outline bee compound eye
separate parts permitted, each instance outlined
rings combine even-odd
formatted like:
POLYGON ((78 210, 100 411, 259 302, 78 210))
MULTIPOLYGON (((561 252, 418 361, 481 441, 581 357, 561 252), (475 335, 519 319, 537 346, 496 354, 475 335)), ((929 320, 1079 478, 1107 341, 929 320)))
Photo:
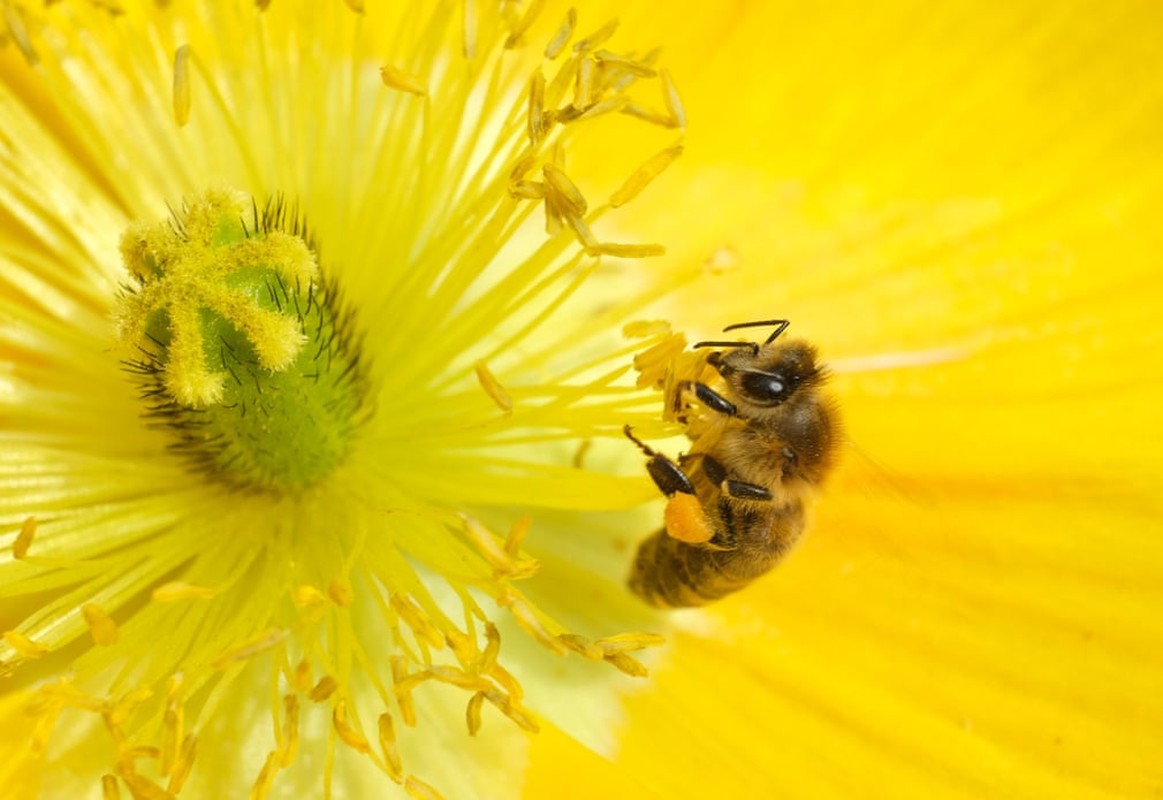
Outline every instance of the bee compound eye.
POLYGON ((742 375, 741 388, 748 398, 755 403, 767 405, 776 404, 786 400, 794 386, 782 376, 776 373, 758 372, 749 372, 742 375))

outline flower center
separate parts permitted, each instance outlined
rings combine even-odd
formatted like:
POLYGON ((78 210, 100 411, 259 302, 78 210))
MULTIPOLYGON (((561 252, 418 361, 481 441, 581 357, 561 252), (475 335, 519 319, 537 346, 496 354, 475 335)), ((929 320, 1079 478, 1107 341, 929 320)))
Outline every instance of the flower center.
POLYGON ((138 283, 120 298, 117 314, 120 341, 135 353, 125 364, 138 380, 151 417, 174 432, 175 447, 192 465, 231 486, 279 493, 299 490, 320 481, 342 462, 361 419, 366 415, 366 386, 349 316, 340 309, 337 291, 320 276, 314 250, 305 237, 305 225, 278 200, 261 209, 244 197, 225 192, 209 192, 189 202, 169 223, 131 226, 122 237, 124 263, 138 283))

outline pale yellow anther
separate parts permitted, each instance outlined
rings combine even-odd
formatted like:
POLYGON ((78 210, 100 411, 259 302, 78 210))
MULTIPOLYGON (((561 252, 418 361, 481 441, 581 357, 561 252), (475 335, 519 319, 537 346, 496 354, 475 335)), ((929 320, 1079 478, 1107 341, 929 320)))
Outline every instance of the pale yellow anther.
POLYGON ((511 398, 484 361, 478 361, 475 365, 475 370, 478 381, 484 391, 502 411, 508 413, 512 411, 513 405, 511 398))
POLYGON ((560 168, 553 164, 544 164, 543 171, 547 185, 552 191, 556 201, 562 205, 563 211, 567 209, 577 215, 584 215, 587 209, 587 202, 578 188, 560 168))
POLYGON ((336 578, 328 585, 328 595, 335 604, 341 607, 346 607, 350 606, 354 599, 354 594, 351 585, 346 579, 340 578, 336 578))
POLYGON ((82 614, 89 628, 91 636, 95 644, 99 646, 110 646, 116 643, 118 636, 117 626, 113 619, 96 603, 86 603, 81 607, 82 614))
POLYGON ((172 795, 177 795, 181 790, 191 771, 196 756, 197 740, 193 733, 186 735, 182 742, 179 753, 169 777, 167 791, 172 795))
POLYGON ((511 527, 509 533, 506 538, 504 547, 506 552, 510 558, 518 558, 521 548, 531 526, 532 518, 526 515, 518 518, 511 527))
POLYGON ((527 134, 532 146, 537 147, 544 138, 546 130, 546 119, 544 110, 545 76, 539 69, 534 71, 530 79, 527 118, 527 134))
POLYGON ((25 558, 31 545, 37 529, 37 521, 35 517, 29 516, 22 522, 20 530, 12 545, 13 557, 18 560, 25 558))
POLYGON ((665 254, 665 246, 658 244, 633 244, 611 243, 600 243, 594 247, 586 249, 589 255, 603 255, 622 258, 639 258, 658 257, 665 254))
POLYGON ((682 154, 683 146, 678 144, 661 151, 642 164, 610 198, 609 203, 611 207, 619 207, 631 201, 682 154))
POLYGON ((134 800, 172 800, 172 795, 163 787, 148 778, 130 771, 118 773, 129 789, 134 800))
POLYGON ((547 59, 555 59, 567 46, 574 33, 577 22, 577 10, 571 7, 562 23, 545 48, 544 54, 547 59))
POLYGON ((545 5, 545 0, 532 0, 523 14, 518 18, 510 21, 510 33, 504 45, 506 49, 512 49, 521 44, 524 35, 532 26, 542 11, 545 5))
POLYGON ((600 28, 590 35, 585 37, 574 45, 574 51, 578 53, 587 53, 603 45, 611 38, 618 28, 619 22, 617 19, 612 19, 606 23, 600 28))
POLYGON ((606 654, 622 653, 636 651, 665 644, 666 638, 660 634, 641 632, 629 632, 601 638, 594 643, 606 654))
POLYGON ((380 68, 382 82, 387 87, 418 96, 425 96, 427 92, 427 84, 421 76, 389 65, 385 65, 380 68))
POLYGON ((647 64, 642 62, 613 52, 605 49, 600 49, 593 53, 593 58, 601 64, 616 67, 636 77, 650 78, 657 75, 657 71, 647 64))
POLYGON ((397 783, 402 783, 404 778, 403 768, 396 735, 394 721, 390 714, 384 712, 378 719, 378 739, 386 770, 390 778, 397 783))
POLYGON ((276 775, 279 769, 279 754, 275 751, 269 752, 249 794, 250 800, 261 800, 267 796, 273 784, 276 775))
POLYGON ((183 44, 177 48, 174 58, 173 75, 173 108, 175 119, 179 127, 185 126, 189 118, 191 101, 189 59, 190 51, 188 45, 183 44))
POLYGON ((478 669, 483 672, 487 673, 495 664, 500 651, 501 643, 500 632, 493 623, 487 622, 485 626, 486 640, 486 644, 485 648, 482 652, 478 664, 478 669))
POLYGON ((409 677, 407 661, 403 656, 392 656, 390 662, 393 684, 393 693, 400 711, 404 724, 410 727, 415 727, 417 721, 414 704, 410 692, 410 688, 402 688, 409 677))
POLYGON ((297 691, 306 692, 311 688, 313 671, 312 666, 309 660, 304 657, 296 666, 291 677, 292 684, 297 691))
POLYGON ((621 652, 607 654, 604 660, 631 677, 647 677, 648 671, 644 665, 639 661, 631 656, 621 652))
POLYGON ((514 676, 506 670, 498 663, 494 663, 487 669, 487 674, 497 682, 506 692, 513 702, 520 702, 524 695, 524 689, 514 676))
POLYGON ((594 86, 594 80, 597 70, 597 63, 589 58, 581 58, 578 64, 573 106, 578 109, 584 109, 590 104, 594 86))
POLYGON ((258 633, 246 640, 226 649, 211 663, 214 669, 224 669, 232 665, 250 658, 274 647, 285 639, 288 631, 272 628, 258 633))
POLYGON ((565 653, 567 649, 541 621, 535 609, 522 594, 511 588, 506 587, 496 600, 499 606, 506 608, 511 612, 518 625, 540 643, 552 651, 560 655, 565 653))
POLYGON ((530 732, 536 733, 540 729, 538 724, 529 711, 498 691, 491 690, 483 693, 485 698, 520 727, 530 732))
POLYGON ((2 634, 3 640, 20 656, 26 658, 37 658, 49 652, 50 648, 29 638, 23 634, 16 631, 7 631, 2 634))
POLYGON ((349 723, 345 701, 339 701, 334 705, 332 717, 333 726, 340 740, 345 744, 360 753, 369 753, 371 748, 366 737, 349 723))
POLYGON ((408 795, 418 800, 443 800, 443 796, 432 786, 413 775, 408 775, 404 783, 404 788, 408 795))
POLYGON ((182 581, 171 581, 156 587, 151 594, 151 599, 156 602, 172 602, 190 599, 209 599, 215 596, 216 592, 213 588, 197 585, 182 581))
POLYGON ((620 113, 634 117, 648 123, 665 128, 675 128, 680 127, 673 114, 660 112, 630 101, 620 109, 620 113))
POLYGON ((103 800, 119 800, 120 796, 120 791, 116 776, 109 774, 105 774, 101 776, 102 796, 103 800))
POLYGON ((665 68, 659 72, 664 102, 674 127, 685 129, 687 125, 686 112, 676 86, 669 72, 665 68))
POLYGON ((299 701, 297 695, 289 694, 283 697, 284 714, 281 730, 281 741, 279 745, 279 763, 284 769, 292 764, 298 751, 299 739, 299 701))
POLYGON ((588 225, 580 215, 568 209, 562 216, 566 223, 574 233, 582 247, 591 255, 597 255, 601 244, 597 239, 588 225))
POLYGON ((293 604, 300 609, 308 608, 314 606, 321 605, 327 602, 327 598, 320 590, 310 585, 304 584, 295 588, 292 592, 291 596, 293 604))
POLYGON ((600 661, 604 659, 605 653, 602 649, 581 635, 565 633, 558 636, 559 641, 571 650, 593 661, 600 661))
POLYGON ((607 99, 590 105, 580 114, 575 118, 579 121, 592 119, 607 114, 619 111, 628 104, 628 98, 623 95, 617 95, 607 99))
POLYGON ((424 640, 433 647, 439 649, 445 645, 444 639, 437 627, 433 625, 428 616, 405 595, 396 593, 390 596, 389 601, 391 606, 399 616, 418 638, 424 640))
POLYGON ((314 702, 321 702, 332 696, 338 688, 338 681, 332 676, 328 675, 324 675, 318 682, 307 694, 308 698, 314 702))
POLYGON ((470 697, 466 707, 466 723, 470 735, 474 737, 481 727, 481 711, 485 697, 484 693, 478 692, 470 697))
POLYGON ((509 194, 516 199, 540 200, 545 197, 546 191, 546 187, 544 183, 533 181, 526 181, 522 180, 509 185, 509 194))

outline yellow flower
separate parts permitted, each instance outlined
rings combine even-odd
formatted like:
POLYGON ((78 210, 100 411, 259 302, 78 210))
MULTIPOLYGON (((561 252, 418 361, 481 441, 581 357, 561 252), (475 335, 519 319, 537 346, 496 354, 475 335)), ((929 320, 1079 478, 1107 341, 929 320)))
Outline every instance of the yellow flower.
MULTIPOLYGON (((189 797, 260 790, 377 796, 398 779, 412 795, 493 796, 523 787, 528 797, 850 795, 1150 796, 1160 787, 1160 467, 1156 326, 1160 99, 1153 13, 1095 3, 1046 9, 783 4, 623 7, 617 38, 572 51, 606 17, 585 6, 569 44, 546 63, 544 49, 574 18, 563 8, 447 2, 424 12, 286 2, 184 6, 7 3, 0 86, 0 339, 4 451, 0 477, 0 618, 11 691, 0 702, 7 753, 0 780, 14 794, 182 789, 189 797), (744 320, 784 315, 832 361, 850 443, 803 547, 772 576, 707 611, 655 614, 621 588, 633 541, 658 527, 659 507, 620 425, 659 426, 658 396, 633 390, 623 325, 649 309, 698 335, 744 320), (179 326, 127 308, 149 293, 157 252, 191 256, 160 227, 171 204, 179 231, 227 186, 248 193, 257 207, 207 257, 217 267, 240 263, 225 248, 304 232, 337 299, 321 330, 350 317, 357 390, 333 431, 341 459, 320 478, 291 468, 303 448, 280 441, 261 471, 144 424, 143 388, 183 399, 178 433, 230 388, 229 370, 155 348, 179 326), (671 644, 646 684, 585 660, 587 655, 637 673, 617 632, 668 628, 671 644), (594 96, 585 79, 555 82, 563 63, 591 72, 619 61, 634 85, 594 96), (576 91, 589 96, 599 119, 546 118, 576 91), (684 95, 642 54, 659 42, 684 95), (267 197, 287 204, 260 225, 267 197), (683 159, 647 187, 684 145, 683 159)), ((315 341, 305 319, 274 337, 260 382, 315 341)), ((276 328, 264 273, 245 310, 276 328)), ((196 281, 182 296, 222 297, 196 281)))

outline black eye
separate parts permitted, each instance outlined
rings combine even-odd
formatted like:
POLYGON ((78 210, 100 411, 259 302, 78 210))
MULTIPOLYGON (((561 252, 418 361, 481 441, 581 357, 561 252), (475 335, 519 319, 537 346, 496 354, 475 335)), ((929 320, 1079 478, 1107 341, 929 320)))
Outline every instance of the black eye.
POLYGON ((785 401, 795 386, 780 374, 763 372, 747 372, 742 375, 741 388, 744 394, 753 402, 763 405, 773 405, 785 401))

